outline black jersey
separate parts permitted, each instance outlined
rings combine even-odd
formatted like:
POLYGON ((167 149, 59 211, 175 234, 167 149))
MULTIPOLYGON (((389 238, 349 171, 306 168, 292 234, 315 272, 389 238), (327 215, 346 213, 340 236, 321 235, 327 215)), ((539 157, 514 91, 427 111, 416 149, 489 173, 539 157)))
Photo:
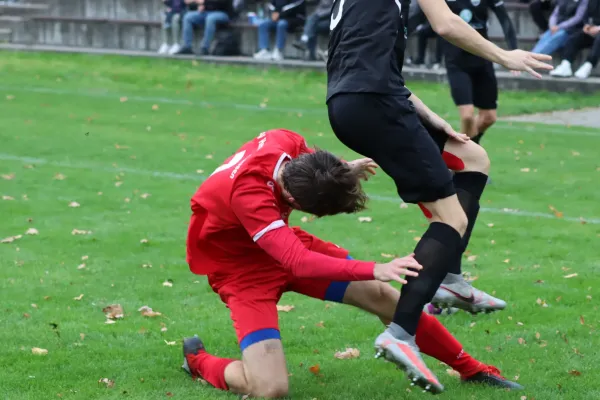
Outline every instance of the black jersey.
POLYGON ((402 95, 410 95, 401 75, 406 45, 406 30, 410 0, 335 0, 332 10, 330 25, 330 34, 327 67, 327 75, 328 83, 327 100, 339 93, 356 93, 360 92, 402 95))
MULTIPOLYGON (((484 38, 488 39, 488 34, 487 30, 489 14, 487 9, 491 9, 497 16, 507 39, 510 48, 515 49, 517 45, 516 33, 504 6, 504 0, 445 0, 452 12, 459 16, 473 28, 479 32, 484 38)), ((465 67, 481 65, 486 63, 487 61, 447 42, 445 44, 445 58, 447 63, 465 67)))

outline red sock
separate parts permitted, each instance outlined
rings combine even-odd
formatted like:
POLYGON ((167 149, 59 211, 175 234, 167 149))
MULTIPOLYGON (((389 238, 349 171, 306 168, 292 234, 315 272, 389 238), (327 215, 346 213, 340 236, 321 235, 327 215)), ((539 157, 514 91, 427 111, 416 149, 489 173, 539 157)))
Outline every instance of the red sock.
POLYGON ((205 351, 199 351, 197 356, 192 354, 187 356, 187 361, 193 376, 195 377, 199 375, 202 378, 218 389, 224 390, 228 390, 228 386, 226 382, 224 373, 227 366, 237 360, 221 358, 211 355, 205 351))
POLYGON ((443 362, 459 372, 464 379, 481 371, 485 368, 485 364, 481 363, 465 352, 461 344, 435 317, 425 313, 422 313, 416 334, 416 343, 422 352, 443 362))

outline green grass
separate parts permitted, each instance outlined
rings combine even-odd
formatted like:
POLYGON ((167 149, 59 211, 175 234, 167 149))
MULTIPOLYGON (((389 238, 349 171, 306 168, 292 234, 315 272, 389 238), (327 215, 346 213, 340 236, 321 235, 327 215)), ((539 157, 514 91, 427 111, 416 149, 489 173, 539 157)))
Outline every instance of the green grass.
MULTIPOLYGON (((191 275, 185 263, 185 240, 190 198, 201 181, 200 169, 210 173, 243 142, 269 128, 284 127, 303 133, 310 142, 349 158, 353 156, 331 134, 324 106, 325 77, 321 74, 209 66, 186 62, 105 57, 0 53, 0 173, 13 179, 0 179, 0 194, 15 199, 0 201, 0 238, 22 234, 31 227, 40 232, 0 246, 1 342, 0 398, 7 399, 157 399, 172 398, 221 399, 236 397, 193 383, 181 370, 180 338, 199 332, 211 350, 220 356, 237 357, 239 352, 227 310, 201 277, 191 275), (125 318, 107 326, 101 308, 116 303, 123 305, 125 318), (164 315, 145 319, 136 309, 146 304, 164 315), (112 389, 96 383, 103 377, 116 381, 112 389), (46 356, 32 355, 32 346, 49 350, 46 356), (88 235, 71 235, 73 228, 93 231, 88 235), (73 200, 81 204, 77 209, 68 206, 73 200), (170 278, 173 287, 162 286, 170 278)), ((525 393, 511 393, 476 387, 465 387, 445 372, 447 368, 427 359, 448 389, 441 398, 452 399, 600 399, 596 369, 600 354, 598 298, 600 228, 598 130, 500 122, 484 139, 493 164, 493 182, 483 199, 483 210, 469 250, 477 259, 464 262, 465 269, 478 278, 476 285, 509 301, 509 308, 500 314, 472 317, 462 313, 443 320, 474 356, 495 365, 527 387, 525 393), (541 215, 501 213, 504 207, 541 215), (547 302, 548 308, 536 304, 537 298, 547 302), (549 206, 565 215, 556 218, 549 206)), ((343 306, 326 304, 287 293, 281 303, 295 305, 295 310, 280 316, 294 399, 369 399, 428 398, 418 390, 408 394, 405 378, 389 364, 372 359, 372 340, 383 329, 376 318, 343 306), (358 360, 334 360, 334 351, 355 346, 363 352, 358 360), (315 377, 307 367, 320 364, 321 374, 315 377)), ((368 193, 378 196, 364 215, 372 216, 373 223, 359 224, 356 216, 341 216, 302 224, 308 231, 349 248, 355 257, 382 260, 381 253, 404 254, 410 251, 426 226, 417 208, 399 209, 391 181, 382 174, 367 185, 368 193)), ((600 98, 571 94, 502 92, 500 115, 598 105, 600 98)), ((447 87, 420 83, 410 86, 431 108, 457 122, 447 87)), ((300 213, 291 219, 299 224, 300 213)))

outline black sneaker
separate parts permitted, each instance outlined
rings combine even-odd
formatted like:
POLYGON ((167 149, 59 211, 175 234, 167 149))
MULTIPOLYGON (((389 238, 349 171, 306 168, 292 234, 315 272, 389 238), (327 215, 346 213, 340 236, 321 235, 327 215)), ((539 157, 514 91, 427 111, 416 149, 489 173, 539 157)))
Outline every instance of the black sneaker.
POLYGON ((205 347, 204 347, 203 343, 197 335, 193 336, 195 337, 184 338, 183 343, 183 349, 184 361, 182 367, 188 374, 195 378, 198 377, 203 378, 197 374, 192 373, 188 363, 187 357, 193 355, 197 355, 201 351, 205 351, 205 347))
POLYGON ((495 387, 513 390, 522 390, 525 388, 523 386, 515 382, 512 382, 503 377, 500 372, 496 367, 492 366, 487 366, 484 370, 479 372, 474 375, 464 379, 462 379, 462 382, 467 383, 477 383, 495 387))
POLYGON ((175 53, 175 55, 193 55, 194 53, 192 49, 188 47, 184 47, 175 53))

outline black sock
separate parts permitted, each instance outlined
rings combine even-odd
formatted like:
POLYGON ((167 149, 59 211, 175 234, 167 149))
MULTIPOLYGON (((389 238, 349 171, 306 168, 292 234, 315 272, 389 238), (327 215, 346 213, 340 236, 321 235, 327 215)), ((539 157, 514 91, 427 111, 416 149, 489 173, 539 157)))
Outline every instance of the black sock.
POLYGON ((476 135, 476 136, 471 139, 472 141, 478 144, 480 144, 480 142, 485 132, 481 132, 476 135))
POLYGON ((461 236, 455 229, 446 224, 433 221, 415 248, 415 258, 423 267, 417 278, 407 277, 408 283, 402 286, 401 296, 394 314, 393 322, 399 325, 410 335, 414 335, 424 306, 432 299, 448 271, 449 260, 455 260, 461 244, 461 236))
POLYGON ((462 256, 468 245, 478 214, 480 208, 479 201, 486 186, 488 176, 480 172, 459 172, 454 175, 453 179, 459 201, 468 219, 468 224, 465 234, 462 239, 460 249, 460 253, 451 265, 449 272, 455 274, 461 274, 461 262, 462 256))

